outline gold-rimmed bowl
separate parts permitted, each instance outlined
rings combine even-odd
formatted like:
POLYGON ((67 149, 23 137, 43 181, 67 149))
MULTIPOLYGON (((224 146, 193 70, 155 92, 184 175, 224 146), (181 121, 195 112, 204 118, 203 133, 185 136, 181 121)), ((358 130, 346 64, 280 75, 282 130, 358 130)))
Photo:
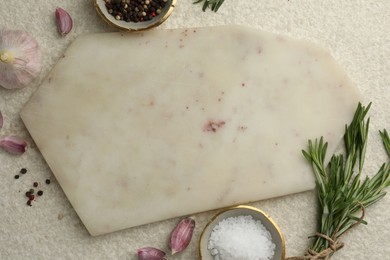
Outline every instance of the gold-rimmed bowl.
POLYGON ((225 219, 230 217, 245 216, 251 215, 254 220, 260 220, 266 229, 270 232, 273 242, 276 246, 274 256, 272 260, 285 260, 285 243, 284 238, 278 226, 275 221, 264 212, 254 207, 242 205, 238 205, 240 206, 230 207, 222 210, 212 217, 205 227, 200 237, 199 242, 199 255, 200 259, 205 260, 212 260, 213 258, 208 248, 208 241, 214 227, 220 222, 225 219))
POLYGON ((152 20, 137 22, 138 23, 132 22, 127 22, 122 20, 118 20, 113 16, 109 13, 105 5, 105 0, 93 0, 96 9, 98 13, 102 18, 106 22, 110 25, 120 30, 125 31, 141 31, 151 29, 156 27, 161 24, 170 16, 173 11, 176 4, 176 0, 168 0, 166 4, 159 15, 155 16, 152 20))

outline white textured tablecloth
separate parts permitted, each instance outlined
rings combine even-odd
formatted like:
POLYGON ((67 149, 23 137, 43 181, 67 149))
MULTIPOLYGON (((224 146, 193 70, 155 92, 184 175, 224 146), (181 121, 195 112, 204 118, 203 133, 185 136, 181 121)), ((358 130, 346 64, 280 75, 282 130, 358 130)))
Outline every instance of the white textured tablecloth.
MULTIPOLYGON (((25 30, 35 37, 41 46, 43 57, 43 70, 39 78, 28 87, 18 90, 7 90, 0 87, 0 108, 4 117, 4 127, 0 131, 0 136, 12 133, 26 138, 31 145, 27 153, 21 156, 12 156, 0 150, 0 259, 136 259, 135 249, 146 246, 153 246, 168 251, 167 238, 179 219, 173 219, 97 237, 90 236, 66 198, 40 153, 34 145, 19 116, 20 110, 71 42, 79 35, 86 33, 116 31, 103 22, 95 11, 91 0, 58 0, 39 1, 1 0, 0 5, 0 29, 16 29, 25 30), (65 38, 59 37, 55 25, 54 12, 56 7, 63 7, 73 16, 74 24, 72 32, 65 38), (54 181, 49 185, 43 185, 44 195, 31 207, 26 206, 25 191, 30 188, 34 181, 44 182, 48 178, 54 181), (29 172, 16 181, 13 176, 24 166, 29 172)), ((193 5, 191 0, 179 0, 172 15, 160 28, 194 27, 231 24, 246 25, 263 30, 309 40, 327 48, 346 71, 363 95, 365 104, 372 101, 371 124, 365 171, 369 176, 378 170, 379 165, 387 159, 377 133, 384 128, 390 129, 390 1, 386 0, 250 0, 226 0, 218 13, 202 12, 200 5, 193 5)), ((286 240, 287 256, 302 255, 309 244, 307 237, 316 231, 316 192, 309 192, 258 202, 251 204, 270 214, 280 226, 286 240)), ((345 247, 331 259, 362 259, 378 260, 390 258, 390 230, 387 225, 390 221, 390 195, 367 210, 368 226, 360 225, 344 237, 345 247)), ((198 239, 205 224, 216 211, 194 215, 197 225, 190 247, 169 259, 197 259, 198 239)), ((219 46, 209 46, 211 51, 219 46)))

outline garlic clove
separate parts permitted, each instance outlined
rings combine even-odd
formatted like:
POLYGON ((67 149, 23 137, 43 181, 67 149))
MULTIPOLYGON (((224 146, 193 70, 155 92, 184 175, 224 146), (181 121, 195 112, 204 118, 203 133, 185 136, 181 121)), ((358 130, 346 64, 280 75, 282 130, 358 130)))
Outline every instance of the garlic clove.
POLYGON ((62 37, 66 36, 71 30, 73 26, 73 21, 69 13, 63 9, 61 8, 56 8, 55 14, 58 31, 62 37))
POLYGON ((7 151, 12 154, 19 155, 23 154, 27 149, 27 142, 21 138, 16 136, 5 136, 7 137, 0 138, 0 147, 1 147, 7 151))
POLYGON ((3 116, 0 110, 0 130, 3 126, 3 116))
POLYGON ((141 248, 137 250, 138 259, 141 260, 165 260, 166 253, 159 249, 150 247, 144 247, 146 248, 141 248))
POLYGON ((39 46, 35 39, 26 32, 10 30, 0 30, 0 86, 8 89, 21 88, 27 86, 33 79, 37 77, 41 70, 41 56, 39 46))
POLYGON ((172 255, 178 252, 180 252, 187 248, 191 240, 195 226, 195 220, 189 217, 180 221, 179 223, 172 232, 171 234, 170 243, 170 247, 172 251, 172 255))

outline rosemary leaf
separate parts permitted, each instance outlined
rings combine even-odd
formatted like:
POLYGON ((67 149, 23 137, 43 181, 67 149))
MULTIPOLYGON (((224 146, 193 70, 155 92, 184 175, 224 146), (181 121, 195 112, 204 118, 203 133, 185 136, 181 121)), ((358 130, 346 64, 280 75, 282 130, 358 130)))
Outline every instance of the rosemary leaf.
POLYGON ((380 130, 379 132, 382 138, 383 143, 385 147, 387 153, 390 158, 390 138, 388 133, 385 128, 382 133, 380 130))
MULTIPOLYGON (((359 103, 351 123, 345 127, 344 141, 346 153, 345 156, 341 154, 332 156, 328 166, 324 162, 326 156, 327 144, 322 138, 308 141, 308 149, 302 151, 304 157, 311 164, 315 178, 320 209, 319 228, 320 234, 325 235, 335 242, 339 241, 340 237, 352 228, 358 224, 368 224, 363 220, 365 209, 378 201, 385 196, 386 192, 383 190, 390 185, 390 162, 383 164, 375 175, 372 178, 366 177, 361 181, 361 176, 363 169, 366 151, 370 119, 365 119, 370 108, 371 102, 366 108, 359 103)), ((311 247, 311 252, 323 252, 330 247, 331 241, 321 236, 317 236, 311 247)), ((379 132, 388 155, 390 158, 390 138, 385 128, 384 130, 379 132)), ((332 255, 334 251, 330 251, 328 258, 332 255)))
POLYGON ((224 0, 198 0, 192 3, 196 4, 204 2, 203 3, 202 10, 205 11, 206 11, 207 8, 210 8, 212 11, 217 12, 221 5, 223 4, 224 0))

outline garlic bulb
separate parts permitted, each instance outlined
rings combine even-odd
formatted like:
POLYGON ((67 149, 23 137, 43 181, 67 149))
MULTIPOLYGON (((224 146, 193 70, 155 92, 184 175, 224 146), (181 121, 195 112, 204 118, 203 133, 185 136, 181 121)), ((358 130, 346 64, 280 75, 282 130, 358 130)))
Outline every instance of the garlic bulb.
POLYGON ((37 77, 41 69, 41 58, 39 46, 35 39, 27 33, 22 31, 6 30, 0 30, 0 86, 9 89, 26 87, 33 79, 37 77))

